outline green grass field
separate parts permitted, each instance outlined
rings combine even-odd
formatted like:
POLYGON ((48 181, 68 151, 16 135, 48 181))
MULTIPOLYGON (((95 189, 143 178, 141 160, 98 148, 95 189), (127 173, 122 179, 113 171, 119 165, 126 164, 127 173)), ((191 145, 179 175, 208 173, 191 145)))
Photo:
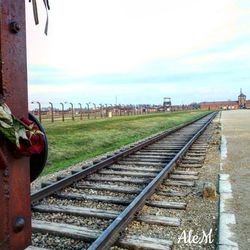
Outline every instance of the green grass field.
POLYGON ((204 114, 204 111, 198 110, 196 111, 187 111, 168 113, 159 113, 144 115, 121 117, 116 117, 105 119, 70 121, 51 123, 47 122, 43 124, 46 130, 49 144, 49 154, 47 164, 42 174, 45 175, 54 172, 81 161, 118 148, 123 145, 131 143, 155 133, 159 132, 180 124, 187 122, 204 114))

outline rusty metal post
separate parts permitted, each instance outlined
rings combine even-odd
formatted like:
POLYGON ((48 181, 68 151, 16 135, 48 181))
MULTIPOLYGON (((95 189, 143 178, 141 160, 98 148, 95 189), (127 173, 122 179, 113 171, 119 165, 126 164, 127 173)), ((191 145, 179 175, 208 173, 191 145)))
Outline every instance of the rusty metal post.
POLYGON ((71 110, 72 120, 74 121, 75 120, 74 115, 74 110, 73 103, 70 102, 69 104, 71 105, 71 110))
POLYGON ((51 121, 53 124, 54 120, 54 112, 53 103, 51 102, 48 103, 51 105, 51 121))
POLYGON ((107 118, 108 116, 108 104, 105 104, 106 108, 105 110, 106 116, 107 118))
POLYGON ((64 123, 65 118, 64 117, 64 104, 62 102, 60 103, 62 107, 62 120, 64 123))
POLYGON ((90 111, 89 104, 91 103, 86 103, 88 111, 88 119, 90 119, 90 111))
POLYGON ((96 120, 96 104, 94 103, 92 103, 94 107, 94 117, 96 120))
POLYGON ((103 116, 103 105, 101 104, 99 104, 101 108, 101 119, 103 116))
POLYGON ((81 103, 78 103, 80 107, 80 117, 81 121, 83 117, 82 111, 82 107, 81 103))
POLYGON ((35 102, 32 101, 31 103, 33 104, 36 103, 38 104, 38 110, 39 122, 41 123, 42 122, 41 111, 42 113, 41 108, 41 103, 37 101, 35 102))
MULTIPOLYGON (((30 182, 29 157, 15 157, 8 142, 2 136, 0 139, 0 229, 0 249, 21 250, 30 245, 31 237, 31 222, 30 199, 30 182)), ((27 76, 26 53, 25 11, 25 1, 11 0, 0 0, 0 102, 8 105, 15 116, 19 118, 24 117, 28 118, 27 76)))
POLYGON ((37 101, 37 103, 39 107, 39 121, 41 124, 42 120, 42 116, 41 103, 37 101))
POLYGON ((118 113, 120 117, 122 114, 122 108, 120 104, 118 106, 118 113))

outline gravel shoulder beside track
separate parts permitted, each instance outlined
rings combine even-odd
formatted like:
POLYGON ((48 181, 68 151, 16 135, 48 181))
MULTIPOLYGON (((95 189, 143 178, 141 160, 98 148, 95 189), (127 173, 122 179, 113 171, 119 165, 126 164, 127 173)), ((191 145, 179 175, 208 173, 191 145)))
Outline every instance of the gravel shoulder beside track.
POLYGON ((208 200, 203 199, 202 192, 203 186, 205 182, 213 183, 217 187, 220 159, 219 149, 220 139, 220 132, 219 121, 217 117, 210 126, 209 129, 215 129, 214 133, 210 141, 205 160, 203 167, 199 170, 200 174, 199 175, 200 177, 198 181, 196 181, 196 187, 192 191, 192 192, 186 199, 188 205, 182 221, 181 227, 178 228, 177 236, 181 237, 184 230, 187 234, 192 231, 193 236, 197 235, 202 237, 203 233, 209 234, 210 230, 212 230, 212 239, 213 243, 205 242, 205 240, 202 244, 192 243, 184 243, 183 240, 175 239, 174 250, 185 249, 190 249, 194 250, 199 249, 211 249, 211 250, 216 248, 216 242, 218 214, 218 208, 219 196, 217 195, 216 199, 212 200, 206 199, 208 200))
POLYGON ((186 211, 183 215, 181 227, 178 227, 177 238, 175 238, 175 242, 174 249, 190 249, 194 250, 199 249, 211 249, 211 250, 216 248, 216 243, 218 212, 218 203, 219 199, 218 195, 215 200, 207 200, 203 199, 202 194, 203 186, 205 182, 213 183, 217 187, 217 183, 219 170, 220 156, 219 152, 220 136, 220 130, 218 118, 208 127, 212 130, 215 129, 214 133, 210 141, 205 160, 203 167, 199 169, 200 174, 199 175, 200 177, 198 181, 196 181, 196 187, 192 191, 190 195, 186 197, 187 207, 186 211), (209 235, 210 230, 212 230, 212 243, 206 242, 204 240, 201 244, 193 243, 184 243, 184 240, 179 240, 182 235, 185 230, 187 236, 190 231, 193 236, 197 235, 202 238, 203 232, 209 235))

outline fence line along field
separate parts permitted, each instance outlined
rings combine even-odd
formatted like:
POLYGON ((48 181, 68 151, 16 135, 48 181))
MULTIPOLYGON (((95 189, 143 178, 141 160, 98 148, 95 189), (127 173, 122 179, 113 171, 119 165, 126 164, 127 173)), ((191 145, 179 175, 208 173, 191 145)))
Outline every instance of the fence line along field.
POLYGON ((142 115, 115 117, 108 119, 101 119, 79 120, 75 121, 67 120, 63 123, 52 123, 49 121, 44 121, 43 125, 44 125, 48 139, 49 147, 49 152, 48 161, 43 173, 43 175, 54 172, 76 163, 107 152, 118 148, 124 145, 137 141, 150 135, 189 121, 206 113, 208 111, 194 110, 190 110, 186 111, 157 113, 142 115))
POLYGON ((47 107, 45 103, 42 103, 38 101, 34 102, 32 100, 31 104, 32 104, 31 112, 38 117, 39 121, 47 122, 49 121, 53 123, 62 121, 63 122, 67 120, 82 120, 86 119, 109 118, 115 116, 121 116, 140 115, 160 112, 167 111, 178 111, 199 109, 200 107, 197 103, 193 103, 188 105, 170 105, 157 105, 153 104, 153 105, 146 104, 134 105, 130 104, 124 105, 101 104, 97 105, 96 103, 89 102, 85 104, 78 103, 78 105, 75 105, 71 102, 62 102, 58 104, 50 102, 48 104, 51 106, 47 107))

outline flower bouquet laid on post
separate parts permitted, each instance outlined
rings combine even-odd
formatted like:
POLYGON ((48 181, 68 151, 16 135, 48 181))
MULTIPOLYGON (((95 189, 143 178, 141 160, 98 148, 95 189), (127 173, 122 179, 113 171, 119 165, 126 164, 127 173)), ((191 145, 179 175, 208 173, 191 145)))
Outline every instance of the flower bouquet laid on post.
POLYGON ((0 132, 13 146, 13 151, 16 156, 31 156, 34 154, 39 154, 43 150, 44 146, 44 134, 40 131, 38 126, 32 121, 26 118, 21 118, 20 120, 13 116, 9 107, 5 104, 0 104, 0 132))

